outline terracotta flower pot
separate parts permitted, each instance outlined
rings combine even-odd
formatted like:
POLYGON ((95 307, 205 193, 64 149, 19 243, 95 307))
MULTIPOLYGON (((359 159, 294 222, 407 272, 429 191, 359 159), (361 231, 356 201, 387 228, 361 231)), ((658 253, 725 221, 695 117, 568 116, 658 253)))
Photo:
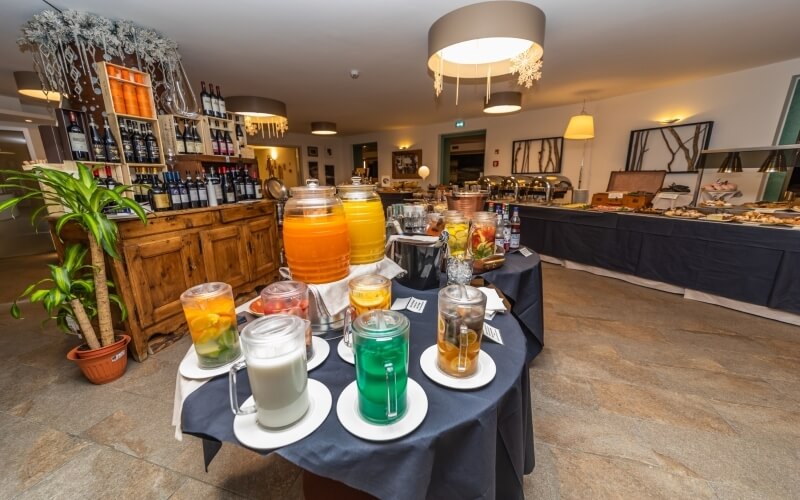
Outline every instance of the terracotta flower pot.
POLYGON ((127 364, 127 346, 131 339, 127 334, 117 335, 118 340, 112 344, 95 350, 85 350, 85 344, 74 348, 68 352, 67 359, 76 362, 84 375, 89 381, 95 384, 103 384, 111 382, 119 378, 124 374, 127 364))

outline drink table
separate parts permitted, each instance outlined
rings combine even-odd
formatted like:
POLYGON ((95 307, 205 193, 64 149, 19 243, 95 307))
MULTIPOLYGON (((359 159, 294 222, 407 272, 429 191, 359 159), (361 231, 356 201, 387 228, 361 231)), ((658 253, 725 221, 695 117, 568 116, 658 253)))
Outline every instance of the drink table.
MULTIPOLYGON (((335 407, 342 390, 355 379, 355 368, 333 354, 308 376, 325 384, 333 395, 333 408, 320 428, 304 439, 274 451, 298 466, 317 475, 330 478, 379 497, 428 498, 523 498, 523 475, 530 473, 534 467, 533 436, 528 360, 532 351, 529 345, 541 337, 541 323, 522 327, 515 317, 534 318, 535 303, 541 305, 540 273, 520 272, 521 267, 539 268, 538 256, 525 257, 512 255, 506 273, 518 277, 505 283, 517 295, 507 294, 515 303, 511 314, 499 314, 487 323, 501 329, 504 346, 485 340, 481 348, 495 360, 498 373, 493 381, 479 390, 457 391, 437 385, 423 374, 419 362, 422 352, 436 342, 437 290, 418 291, 393 283, 393 298, 414 297, 428 301, 422 314, 404 311, 411 324, 409 376, 422 386, 428 396, 429 410, 421 426, 407 436, 390 442, 376 443, 363 440, 348 433, 337 420, 335 407), (519 312, 513 311, 520 303, 523 307, 519 312)), ((224 441, 238 443, 233 433, 233 417, 229 405, 227 376, 218 376, 192 393, 182 402, 182 432, 203 438, 207 465, 224 441)), ((243 401, 251 394, 246 372, 239 372, 238 399, 243 401)), ((488 282, 498 281, 501 269, 483 274, 488 282)), ((338 339, 330 339, 334 350, 338 339)))

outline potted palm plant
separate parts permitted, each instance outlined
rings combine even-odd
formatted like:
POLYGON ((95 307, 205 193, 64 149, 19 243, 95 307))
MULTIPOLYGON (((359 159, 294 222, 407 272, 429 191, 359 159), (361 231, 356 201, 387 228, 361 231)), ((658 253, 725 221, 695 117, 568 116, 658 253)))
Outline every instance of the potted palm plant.
MULTIPOLYGON (((22 200, 39 199, 45 204, 33 214, 32 222, 36 222, 49 205, 62 210, 53 227, 57 236, 67 223, 79 224, 86 233, 91 264, 85 266, 86 246, 67 246, 62 263, 58 266, 51 266, 51 277, 28 286, 19 299, 29 297, 32 302, 41 302, 50 316, 64 329, 77 326, 86 344, 69 351, 68 358, 76 361, 89 380, 95 383, 105 383, 120 377, 124 372, 127 357, 125 353, 130 337, 126 335, 115 337, 111 312, 112 301, 118 305, 124 318, 126 311, 124 303, 108 289, 114 286, 107 279, 105 255, 118 259, 118 227, 107 215, 112 208, 127 209, 146 224, 146 214, 139 204, 123 195, 131 186, 119 185, 110 189, 95 180, 91 169, 82 163, 77 163, 77 174, 36 165, 31 171, 2 171, 7 180, 0 187, 16 189, 23 194, 0 203, 0 212, 15 208, 22 200), (97 331, 92 323, 96 317, 97 331), (103 361, 107 367, 98 366, 103 361)), ((20 305, 15 301, 11 309, 12 317, 21 318, 20 305)))

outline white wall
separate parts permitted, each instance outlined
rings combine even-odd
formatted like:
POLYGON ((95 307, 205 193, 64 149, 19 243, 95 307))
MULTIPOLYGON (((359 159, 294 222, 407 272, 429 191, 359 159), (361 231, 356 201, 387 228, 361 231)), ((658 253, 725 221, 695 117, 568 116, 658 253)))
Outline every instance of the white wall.
MULTIPOLYGON (((283 137, 276 139, 263 138, 259 135, 246 137, 249 145, 285 147, 298 147, 300 151, 301 179, 304 180, 308 178, 308 161, 318 161, 320 172, 324 172, 324 165, 334 165, 337 184, 346 182, 350 179, 352 159, 352 149, 350 145, 344 146, 342 138, 335 136, 316 136, 309 133, 305 134, 289 132, 283 137), (308 146, 317 147, 318 157, 308 157, 308 146), (350 148, 349 153, 343 150, 350 148), (332 154, 328 156, 328 148, 332 154), (347 159, 345 162, 345 154, 347 154, 347 159)), ((291 129, 291 119, 289 125, 291 129)))
MULTIPOLYGON (((595 138, 588 143, 586 161, 589 175, 584 175, 584 186, 592 193, 606 190, 610 171, 624 169, 630 130, 660 126, 656 120, 677 115, 684 117, 683 123, 714 120, 710 148, 769 146, 773 141, 792 76, 800 74, 800 58, 765 66, 638 93, 587 103, 587 110, 595 118, 595 138)), ((512 140, 562 136, 570 116, 581 111, 581 103, 571 105, 524 112, 509 116, 466 119, 466 128, 456 129, 453 121, 428 126, 343 137, 344 165, 352 165, 352 144, 378 141, 379 176, 391 175, 391 153, 403 145, 423 150, 423 163, 431 168, 429 183, 436 183, 439 175, 439 144, 441 135, 473 130, 486 129, 485 173, 490 174, 509 175, 511 170, 512 140), (491 167, 493 160, 499 160, 499 167, 491 167)), ((564 146, 563 173, 577 184, 583 141, 566 140, 564 146)), ((677 181, 687 176, 671 177, 677 181)), ((689 175, 693 187, 695 178, 689 175)), ((454 98, 445 94, 442 98, 454 98)))

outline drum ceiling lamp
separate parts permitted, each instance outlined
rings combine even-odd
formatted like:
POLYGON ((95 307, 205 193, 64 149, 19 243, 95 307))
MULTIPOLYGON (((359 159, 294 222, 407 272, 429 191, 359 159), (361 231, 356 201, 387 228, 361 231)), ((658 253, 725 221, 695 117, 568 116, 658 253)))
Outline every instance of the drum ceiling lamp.
POLYGON ((45 90, 43 85, 37 73, 32 71, 18 71, 13 73, 18 93, 25 96, 50 102, 58 102, 62 99, 59 92, 45 90))
POLYGON ((583 149, 578 181, 578 190, 581 189, 584 167, 586 144, 587 140, 594 138, 594 127, 593 116, 588 114, 585 109, 585 99, 583 105, 581 112, 577 115, 572 116, 564 133, 564 139, 579 140, 583 140, 583 149))
POLYGON ((439 18, 431 27, 428 34, 428 68, 434 73, 434 88, 437 98, 443 90, 443 77, 456 78, 456 105, 458 101, 458 86, 461 78, 471 79, 486 78, 487 83, 486 102, 489 102, 491 78, 508 74, 518 74, 518 84, 530 88, 535 80, 540 80, 541 73, 545 27, 545 15, 542 10, 531 4, 515 1, 491 1, 466 6, 455 10, 439 18))
POLYGON ((244 117, 246 131, 248 135, 255 135, 260 132, 263 137, 282 137, 288 129, 288 121, 285 103, 274 99, 254 96, 231 96, 224 99, 228 111, 244 117))
POLYGON ((502 114, 515 112, 521 109, 522 94, 519 92, 515 92, 502 92, 492 93, 487 103, 484 104, 484 112, 491 114, 502 114))
POLYGON ((337 130, 336 123, 332 122, 323 122, 311 122, 311 133, 317 135, 333 135, 337 134, 337 130))

